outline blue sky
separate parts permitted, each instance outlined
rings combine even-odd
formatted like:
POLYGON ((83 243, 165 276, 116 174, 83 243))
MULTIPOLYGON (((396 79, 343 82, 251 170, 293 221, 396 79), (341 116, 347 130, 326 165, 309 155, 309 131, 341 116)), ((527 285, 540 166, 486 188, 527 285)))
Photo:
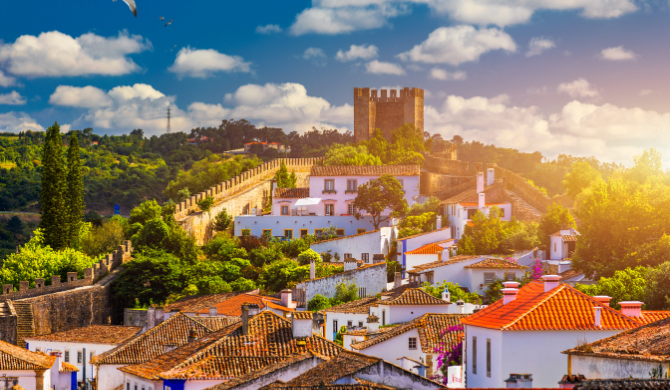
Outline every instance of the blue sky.
POLYGON ((165 107, 172 105, 175 129, 185 131, 197 126, 216 126, 222 119, 245 118, 259 125, 269 125, 302 132, 314 126, 352 130, 352 96, 354 87, 390 88, 419 87, 427 90, 425 130, 450 138, 457 133, 465 138, 528 151, 538 150, 551 159, 559 153, 595 156, 606 161, 628 162, 644 148, 656 147, 670 157, 670 78, 667 73, 670 63, 670 6, 668 1, 598 0, 328 0, 273 2, 138 0, 137 19, 121 0, 71 0, 67 2, 0 2, 0 131, 41 130, 57 120, 66 128, 93 127, 98 133, 121 134, 140 127, 150 134, 165 132, 165 107))

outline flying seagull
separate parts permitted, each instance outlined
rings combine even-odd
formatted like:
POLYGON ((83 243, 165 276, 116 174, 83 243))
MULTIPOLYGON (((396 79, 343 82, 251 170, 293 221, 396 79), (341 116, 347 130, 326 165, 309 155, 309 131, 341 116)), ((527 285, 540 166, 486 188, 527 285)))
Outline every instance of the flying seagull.
MULTIPOLYGON (((137 8, 135 2, 135 0, 123 0, 129 7, 134 16, 137 17, 137 8)), ((112 0, 115 2, 118 0, 112 0)))
POLYGON ((159 19, 161 20, 159 21, 163 21, 164 19, 164 18, 162 15, 159 19))
MULTIPOLYGON (((174 19, 172 19, 166 23, 164 27, 166 27, 171 24, 172 24, 172 23, 174 19)), ((129 0, 132 1, 134 0, 129 0)))

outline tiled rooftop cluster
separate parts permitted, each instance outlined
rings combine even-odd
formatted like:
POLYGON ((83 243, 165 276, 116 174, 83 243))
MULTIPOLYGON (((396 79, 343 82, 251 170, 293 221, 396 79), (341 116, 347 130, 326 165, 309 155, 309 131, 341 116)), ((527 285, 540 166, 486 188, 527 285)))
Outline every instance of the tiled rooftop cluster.
POLYGON ((120 344, 130 339, 138 333, 141 329, 140 327, 105 325, 92 325, 90 326, 77 328, 66 331, 54 333, 47 335, 28 337, 32 340, 82 343, 105 344, 120 344))
POLYGON ((48 369, 52 367, 55 361, 56 357, 47 355, 42 353, 32 352, 14 345, 1 341, 0 342, 0 366, 4 370, 10 371, 13 370, 27 370, 31 371, 48 369))

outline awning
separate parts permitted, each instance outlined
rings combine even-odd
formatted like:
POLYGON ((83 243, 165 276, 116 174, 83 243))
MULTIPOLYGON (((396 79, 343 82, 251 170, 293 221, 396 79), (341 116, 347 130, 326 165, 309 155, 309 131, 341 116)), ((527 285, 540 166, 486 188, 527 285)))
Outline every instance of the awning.
POLYGON ((295 206, 302 206, 315 205, 320 203, 321 202, 321 198, 303 198, 296 201, 295 206))

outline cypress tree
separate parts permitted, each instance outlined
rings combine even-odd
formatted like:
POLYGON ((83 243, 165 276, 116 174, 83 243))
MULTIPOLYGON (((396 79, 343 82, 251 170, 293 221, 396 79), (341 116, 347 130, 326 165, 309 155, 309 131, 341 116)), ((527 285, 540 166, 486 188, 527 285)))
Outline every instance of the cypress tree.
POLYGON ((60 127, 56 121, 53 126, 48 128, 43 149, 42 168, 42 187, 40 201, 40 212, 41 216, 40 227, 43 231, 44 243, 56 250, 63 249, 67 244, 67 213, 65 201, 66 181, 66 170, 62 153, 62 139, 60 133, 60 127))
POLYGON ((79 232, 82 221, 82 215, 84 210, 83 191, 83 181, 81 169, 81 165, 78 140, 77 135, 73 133, 70 137, 68 152, 67 157, 68 162, 67 171, 67 193, 65 197, 68 210, 67 216, 68 232, 68 243, 70 247, 79 248, 79 232))

